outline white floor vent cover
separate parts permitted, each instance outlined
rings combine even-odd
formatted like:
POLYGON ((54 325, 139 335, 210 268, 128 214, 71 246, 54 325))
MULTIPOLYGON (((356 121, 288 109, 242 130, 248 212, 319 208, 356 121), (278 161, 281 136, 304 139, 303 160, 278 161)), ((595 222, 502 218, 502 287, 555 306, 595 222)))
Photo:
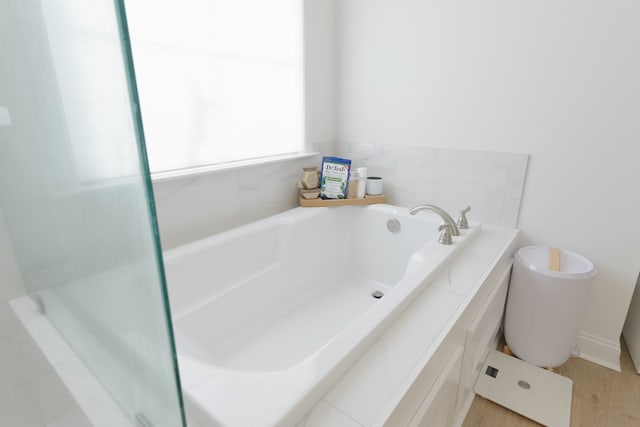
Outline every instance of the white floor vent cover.
POLYGON ((543 425, 551 427, 569 427, 570 423, 572 390, 572 380, 496 351, 490 351, 483 368, 476 382, 474 389, 477 394, 543 425))

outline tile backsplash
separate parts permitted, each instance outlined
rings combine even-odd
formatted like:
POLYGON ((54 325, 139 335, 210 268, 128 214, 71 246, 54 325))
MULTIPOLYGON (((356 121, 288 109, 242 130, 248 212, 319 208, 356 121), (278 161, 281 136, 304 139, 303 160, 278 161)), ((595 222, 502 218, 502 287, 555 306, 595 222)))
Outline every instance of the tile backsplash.
POLYGON ((320 164, 320 155, 314 157, 268 163, 221 171, 190 177, 184 177, 153 183, 154 194, 163 249, 165 250, 279 213, 297 206, 297 181, 301 176, 303 166, 320 164))
POLYGON ((384 177, 384 191, 390 203, 407 207, 427 203, 439 205, 455 217, 460 209, 472 205, 469 221, 516 227, 529 155, 394 145, 339 142, 337 148, 332 144, 313 146, 323 154, 308 158, 289 160, 215 172, 201 175, 154 182, 154 192, 162 243, 165 250, 279 213, 297 206, 296 185, 304 166, 320 164, 322 155, 337 155, 351 159, 354 167, 367 166, 369 176, 378 175, 384 177))
POLYGON ((368 176, 381 175, 384 180, 384 191, 387 195, 390 204, 409 207, 421 204, 435 204, 449 212, 452 216, 457 217, 458 211, 468 206, 472 207, 468 217, 471 222, 479 222, 510 227, 516 227, 523 190, 528 160, 528 155, 522 154, 447 149, 428 147, 346 142, 338 142, 337 155, 351 159, 355 167, 362 166, 368 167, 368 176))

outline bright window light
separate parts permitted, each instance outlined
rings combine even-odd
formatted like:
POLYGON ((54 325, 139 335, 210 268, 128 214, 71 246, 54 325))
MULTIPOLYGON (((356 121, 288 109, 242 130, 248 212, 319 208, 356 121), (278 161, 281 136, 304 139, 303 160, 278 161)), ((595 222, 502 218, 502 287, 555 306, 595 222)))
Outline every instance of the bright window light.
POLYGON ((302 42, 302 0, 125 0, 144 129, 151 172, 161 172, 303 151, 302 42))

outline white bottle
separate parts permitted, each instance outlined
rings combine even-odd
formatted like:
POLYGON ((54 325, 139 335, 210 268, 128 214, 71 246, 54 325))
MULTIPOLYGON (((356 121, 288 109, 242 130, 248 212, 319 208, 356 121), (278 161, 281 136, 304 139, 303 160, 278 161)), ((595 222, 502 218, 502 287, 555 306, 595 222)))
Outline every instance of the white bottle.
POLYGON ((359 178, 358 181, 357 198, 364 198, 365 196, 365 192, 367 173, 367 168, 365 167, 359 167, 357 170, 359 178))
POLYGON ((359 185, 360 179, 357 171, 352 171, 350 175, 347 192, 347 199, 353 199, 357 198, 357 194, 359 189, 359 185))

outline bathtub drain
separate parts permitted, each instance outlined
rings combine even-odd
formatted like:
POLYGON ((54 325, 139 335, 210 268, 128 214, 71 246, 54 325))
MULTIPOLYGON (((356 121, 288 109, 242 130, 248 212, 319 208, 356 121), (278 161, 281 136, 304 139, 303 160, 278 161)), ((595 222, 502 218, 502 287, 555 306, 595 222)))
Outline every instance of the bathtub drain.
POLYGON ((389 231, 393 233, 397 233, 399 232, 401 228, 401 224, 399 220, 395 219, 389 219, 387 222, 387 227, 389 231))
POLYGON ((383 297, 384 295, 384 293, 378 290, 375 291, 371 293, 371 295, 374 298, 379 299, 383 297))

